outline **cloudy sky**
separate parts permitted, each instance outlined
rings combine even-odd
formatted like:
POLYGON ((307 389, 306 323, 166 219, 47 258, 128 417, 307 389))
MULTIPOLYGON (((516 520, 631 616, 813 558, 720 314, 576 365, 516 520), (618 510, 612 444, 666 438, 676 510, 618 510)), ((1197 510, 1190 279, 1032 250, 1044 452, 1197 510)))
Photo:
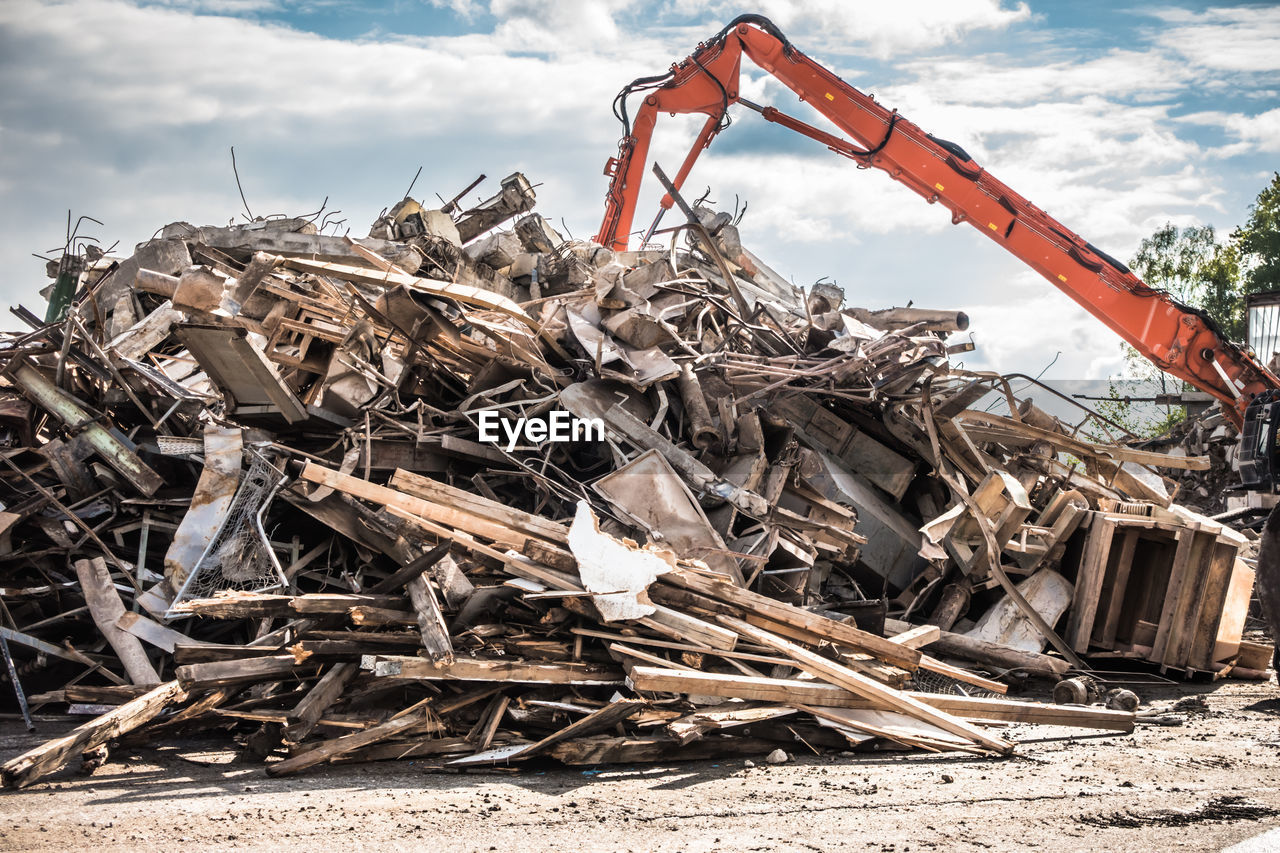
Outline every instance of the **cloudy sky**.
MULTIPOLYGON (((244 216, 228 153, 234 144, 247 202, 254 215, 312 213, 325 200, 361 236, 381 209, 398 200, 421 165, 415 197, 453 196, 482 172, 490 177, 471 197, 486 196, 500 177, 519 169, 539 184, 539 211, 577 238, 591 237, 598 225, 606 183, 600 172, 621 133, 609 105, 624 82, 661 72, 743 10, 768 14, 801 49, 934 134, 958 142, 995 175, 1112 255, 1131 258, 1141 238, 1167 221, 1234 227, 1280 160, 1280 9, 1275 3, 930 0, 879 2, 757 0, 754 9, 718 0, 304 0, 0 1, 0 300, 38 306, 44 264, 30 255, 61 246, 68 209, 104 221, 88 233, 128 248, 171 220, 218 225, 244 216)), ((1046 379, 1102 378, 1122 370, 1119 339, 993 243, 890 181, 738 108, 734 125, 703 155, 687 187, 727 206, 747 201, 743 242, 799 285, 825 277, 844 286, 852 303, 874 308, 905 304, 968 310, 978 349, 966 366, 1038 373, 1060 352, 1046 379)), ((699 122, 669 118, 659 129, 653 153, 673 172, 699 122)), ((804 116, 794 95, 752 68, 743 95, 804 116)), ((651 219, 653 198, 643 200, 637 223, 651 219)))

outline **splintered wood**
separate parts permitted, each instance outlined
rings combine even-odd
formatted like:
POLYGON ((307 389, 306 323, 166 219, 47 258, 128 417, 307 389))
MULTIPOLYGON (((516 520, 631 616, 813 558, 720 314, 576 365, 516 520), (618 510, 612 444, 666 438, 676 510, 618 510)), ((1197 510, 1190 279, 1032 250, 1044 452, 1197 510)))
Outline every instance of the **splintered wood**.
POLYGON ((1003 755, 1015 750, 1024 725, 1131 732, 1133 712, 1010 699, 1025 677, 1057 678, 1102 656, 1134 658, 1177 674, 1261 675, 1270 651, 1241 637, 1253 578, 1239 533, 1177 505, 1175 476, 1212 474, 1207 456, 1132 447, 1121 428, 1079 407, 1074 422, 1048 414, 1001 377, 951 367, 957 312, 851 307, 829 283, 798 290, 744 250, 730 216, 694 207, 697 238, 629 253, 563 237, 534 208, 534 185, 515 173, 488 199, 431 210, 406 197, 380 216, 365 239, 342 238, 306 219, 275 219, 225 227, 166 226, 127 259, 96 254, 62 259, 81 289, 66 317, 48 325, 16 308, 31 330, 4 336, 0 393, 0 585, 8 666, 20 707, 115 707, 0 768, 5 785, 27 786, 91 751, 99 762, 112 743, 174 742, 194 732, 222 732, 271 775, 299 774, 329 763, 412 759, 431 769, 659 761, 797 751, 901 749, 1003 755))

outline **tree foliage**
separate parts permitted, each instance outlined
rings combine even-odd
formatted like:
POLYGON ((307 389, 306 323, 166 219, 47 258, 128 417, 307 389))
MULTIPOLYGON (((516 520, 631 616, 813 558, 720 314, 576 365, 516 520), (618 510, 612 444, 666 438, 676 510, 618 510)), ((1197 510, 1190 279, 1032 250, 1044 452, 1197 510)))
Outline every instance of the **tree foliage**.
MULTIPOLYGON (((1178 300, 1203 311, 1214 321, 1226 338, 1243 342, 1248 335, 1246 297, 1250 294, 1280 290, 1280 172, 1276 172, 1251 205, 1246 222, 1232 231, 1227 241, 1220 241, 1212 225, 1177 227, 1169 222, 1143 241, 1129 266, 1151 287, 1166 290, 1178 300)), ((1128 344, 1122 344, 1126 361, 1126 378, 1139 380, 1155 394, 1170 393, 1185 385, 1159 370, 1128 344)), ((1112 385, 1111 399, 1103 402, 1100 411, 1139 434, 1158 434, 1178 420, 1180 410, 1166 409, 1160 424, 1138 423, 1134 410, 1112 385)))
POLYGON ((1232 340, 1242 340, 1246 332, 1244 293, 1240 275, 1239 253, 1234 242, 1219 243, 1213 225, 1190 226, 1181 230, 1169 223, 1144 240, 1130 266, 1151 287, 1165 289, 1182 302, 1205 311, 1217 324, 1225 335, 1232 340))
POLYGON ((1246 223, 1233 231, 1231 237, 1232 243, 1239 255, 1243 290, 1248 294, 1280 290, 1280 173, 1274 173, 1271 182, 1259 194, 1255 202, 1250 208, 1246 223))

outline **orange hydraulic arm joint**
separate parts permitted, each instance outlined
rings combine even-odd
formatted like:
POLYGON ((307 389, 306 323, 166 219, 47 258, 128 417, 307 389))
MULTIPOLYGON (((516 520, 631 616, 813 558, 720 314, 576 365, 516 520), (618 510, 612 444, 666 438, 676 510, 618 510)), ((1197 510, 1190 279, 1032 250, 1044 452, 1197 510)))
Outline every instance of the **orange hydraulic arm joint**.
MULTIPOLYGON (((876 167, 925 198, 950 210, 953 223, 967 222, 1030 266, 1135 347, 1161 369, 1215 396, 1239 427, 1250 401, 1257 395, 1280 388, 1280 380, 1242 347, 1226 339, 1207 315, 1146 284, 1121 263, 1092 245, 982 169, 960 146, 932 136, 848 84, 795 48, 771 21, 761 16, 744 14, 664 75, 636 80, 620 92, 613 109, 626 128, 617 157, 609 160, 604 173, 611 178, 605 213, 596 241, 620 251, 627 248, 652 133, 659 113, 705 114, 708 118, 672 183, 679 190, 700 153, 728 123, 728 108, 738 102, 762 114, 764 118, 815 139, 864 168, 876 167), (854 141, 849 142, 768 107, 761 107, 738 97, 739 66, 743 55, 778 79, 854 141), (645 97, 633 121, 627 111, 627 97, 642 92, 645 97)), ((660 207, 669 210, 673 199, 664 196, 660 207)))

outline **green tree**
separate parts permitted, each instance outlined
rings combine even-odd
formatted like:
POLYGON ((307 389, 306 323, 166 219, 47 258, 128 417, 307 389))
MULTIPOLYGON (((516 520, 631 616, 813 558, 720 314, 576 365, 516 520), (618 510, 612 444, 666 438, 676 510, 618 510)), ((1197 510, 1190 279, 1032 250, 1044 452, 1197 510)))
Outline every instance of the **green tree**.
POLYGON ((1280 173, 1274 173, 1271 182, 1260 192, 1250 210, 1246 223, 1233 231, 1231 236, 1233 245, 1239 256, 1243 289, 1246 294, 1280 290, 1280 173))
MULTIPOLYGON (((1280 290, 1280 172, 1276 172, 1251 205, 1246 222, 1232 231, 1227 242, 1219 242, 1214 227, 1207 225, 1178 228, 1170 222, 1143 240, 1130 266, 1150 287, 1164 289, 1180 301, 1205 312, 1230 340, 1245 341, 1247 334, 1246 295, 1280 290)), ((1126 362, 1123 378, 1140 382, 1130 396, 1151 396, 1192 389, 1159 370, 1128 344, 1122 344, 1126 362)), ((1110 399, 1100 403, 1099 410, 1137 434, 1159 434, 1181 418, 1182 409, 1166 408, 1160 421, 1144 423, 1113 383, 1110 399)))
POLYGON ((1218 242, 1213 225, 1191 226, 1180 230, 1170 222, 1143 240, 1130 266, 1149 286, 1166 290, 1182 302, 1205 311, 1231 340, 1243 340, 1246 331, 1244 297, 1240 274, 1239 253, 1234 239, 1226 244, 1218 242))

